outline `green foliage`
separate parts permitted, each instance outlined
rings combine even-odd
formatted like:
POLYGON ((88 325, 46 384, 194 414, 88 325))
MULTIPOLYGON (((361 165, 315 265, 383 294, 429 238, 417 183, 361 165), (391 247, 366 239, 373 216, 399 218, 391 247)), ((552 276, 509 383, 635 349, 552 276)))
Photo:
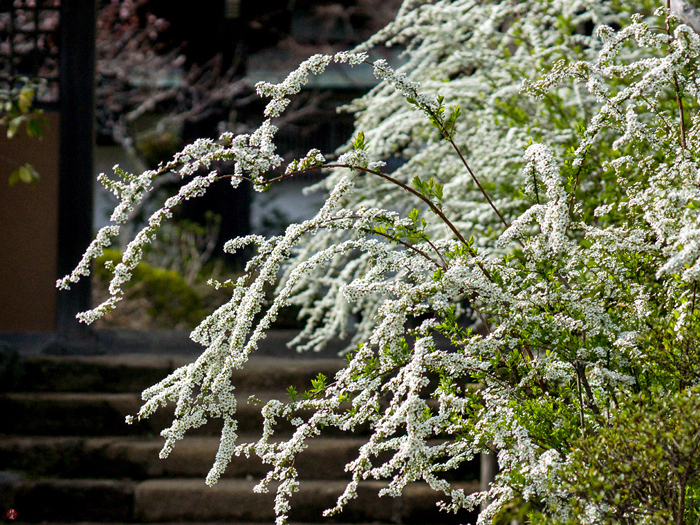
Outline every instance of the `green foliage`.
MULTIPOLYGON (((145 262, 140 262, 134 272, 134 277, 131 283, 125 290, 125 294, 132 304, 141 304, 146 313, 152 320, 155 325, 164 328, 171 328, 179 326, 189 327, 195 326, 205 313, 202 300, 193 289, 178 272, 155 267, 145 262)), ((102 256, 95 260, 94 274, 99 284, 106 286, 112 276, 112 268, 121 261, 121 253, 117 250, 107 248, 102 256)))
MULTIPOLYGON (((316 398, 322 397, 324 395, 327 385, 327 376, 321 373, 320 372, 317 377, 311 380, 312 389, 306 391, 302 394, 302 398, 306 400, 316 398)), ((296 391, 289 391, 293 387, 289 387, 288 392, 291 398, 293 394, 296 399, 296 391)))
POLYGON ((377 226, 374 226, 373 232, 383 237, 389 238, 408 245, 412 245, 427 241, 431 238, 426 231, 427 221, 422 217, 420 217, 417 209, 412 209, 408 217, 412 224, 408 225, 396 224, 388 219, 385 219, 380 217, 376 219, 377 226))
POLYGON ((619 407, 613 410, 605 427, 596 435, 580 440, 564 475, 568 488, 576 499, 576 516, 583 516, 592 507, 604 517, 605 523, 635 524, 642 523, 664 524, 668 522, 693 524, 700 516, 700 414, 700 387, 693 387, 669 394, 660 388, 631 397, 621 402, 619 407))
MULTIPOLYGON (((16 136, 23 124, 28 137, 41 138, 43 133, 43 127, 48 125, 48 121, 41 110, 33 108, 34 99, 40 84, 39 80, 22 77, 16 77, 10 80, 12 86, 7 89, 0 89, 0 125, 7 128, 7 137, 11 139, 16 136)), ((13 185, 19 182, 33 184, 40 179, 38 172, 29 163, 25 163, 11 173, 8 180, 9 185, 13 185)))
POLYGON ((32 165, 27 163, 14 170, 10 175, 8 181, 9 185, 12 186, 18 182, 22 182, 26 184, 33 184, 37 182, 40 178, 38 172, 34 169, 32 165))
POLYGON ((422 195, 432 202, 434 201, 435 205, 441 210, 442 210, 443 195, 444 185, 439 183, 431 176, 427 181, 422 181, 420 177, 416 176, 413 180, 413 185, 418 191, 422 195))
POLYGON ((182 146, 180 139, 174 133, 168 132, 149 132, 138 138, 136 142, 136 147, 139 153, 149 167, 155 168, 165 159, 172 157, 182 146))
POLYGON ((32 137, 42 137, 42 126, 49 125, 41 110, 33 109, 33 104, 39 85, 39 80, 22 77, 17 77, 11 80, 13 86, 8 89, 0 89, 0 125, 7 127, 7 138, 14 138, 24 123, 27 136, 32 137))
POLYGON ((358 150, 365 151, 369 149, 369 142, 365 142, 365 137, 364 133, 360 131, 356 136, 352 139, 351 144, 354 150, 358 150))

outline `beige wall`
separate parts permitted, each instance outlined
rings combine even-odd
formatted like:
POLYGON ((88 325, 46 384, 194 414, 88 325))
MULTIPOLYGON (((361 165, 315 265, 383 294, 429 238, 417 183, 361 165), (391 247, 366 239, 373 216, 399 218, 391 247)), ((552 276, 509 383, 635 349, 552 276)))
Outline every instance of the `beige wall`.
POLYGON ((55 290, 57 242, 59 150, 59 114, 47 113, 49 124, 41 139, 27 137, 23 129, 11 140, 7 139, 4 127, 0 132, 0 331, 55 330, 56 302, 55 290), (10 188, 7 181, 10 174, 17 166, 28 162, 34 166, 42 178, 33 186, 18 182, 10 188))

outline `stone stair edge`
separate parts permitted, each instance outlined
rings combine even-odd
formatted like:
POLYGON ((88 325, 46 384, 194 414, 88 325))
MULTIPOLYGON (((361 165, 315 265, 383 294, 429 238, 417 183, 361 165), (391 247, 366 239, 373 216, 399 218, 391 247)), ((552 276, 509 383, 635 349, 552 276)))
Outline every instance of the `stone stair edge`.
MULTIPOLYGON (((130 352, 122 353, 91 355, 65 355, 37 354, 24 356, 25 362, 61 362, 91 364, 106 366, 122 366, 140 368, 166 368, 183 366, 195 361, 200 355, 187 355, 172 353, 147 354, 143 353, 130 352)), ((340 357, 329 358, 325 357, 311 357, 303 359, 297 359, 292 356, 279 356, 257 355, 253 352, 242 369, 249 367, 267 367, 294 366, 300 368, 306 368, 318 365, 327 365, 334 362, 339 365, 346 364, 345 360, 340 357)))
MULTIPOLYGON (((34 522, 52 519, 59 522, 72 511, 75 517, 72 521, 97 522, 140 521, 149 523, 175 521, 200 522, 233 520, 253 523, 273 521, 273 503, 276 484, 271 484, 269 493, 261 494, 252 492, 257 481, 234 479, 222 479, 212 487, 206 486, 203 480, 181 479, 167 479, 138 482, 127 480, 71 480, 44 478, 16 482, 10 487, 11 499, 7 503, 24 515, 26 521, 34 522)), ((427 523, 421 516, 431 516, 433 523, 455 523, 451 516, 438 511, 435 502, 443 498, 424 483, 408 485, 400 498, 378 498, 378 491, 388 483, 376 481, 362 481, 358 487, 358 498, 351 501, 344 512, 346 520, 354 523, 385 522, 427 523)), ((347 481, 315 480, 301 480, 298 492, 292 498, 292 519, 301 522, 323 522, 322 512, 335 504, 337 498, 347 485, 347 481)), ((477 483, 460 483, 452 486, 471 492, 478 490, 477 483)), ((338 518, 343 521, 342 513, 338 518)))
MULTIPOLYGON (((166 329, 144 330, 114 328, 91 329, 80 339, 69 341, 56 332, 0 332, 0 353, 17 353, 21 355, 112 355, 128 353, 149 354, 157 354, 167 353, 186 356, 198 356, 204 348, 190 339, 190 332, 166 329)), ((299 329, 273 329, 266 332, 265 337, 258 342, 257 355, 274 356, 290 356, 298 359, 311 358, 334 358, 349 345, 349 340, 336 339, 329 341, 324 349, 318 352, 301 352, 288 348, 287 344, 299 334, 299 329)))
MULTIPOLYGON (((8 392, 0 393, 0 399, 18 400, 49 401, 65 402, 80 401, 119 402, 134 401, 138 402, 140 407, 143 402, 140 392, 124 392, 120 393, 112 392, 44 392, 27 391, 23 392, 8 392)), ((288 400, 290 395, 284 390, 275 390, 259 391, 258 390, 234 390, 238 405, 239 412, 246 406, 254 407, 258 412, 269 400, 288 400), (261 403, 248 401, 251 396, 257 398, 261 403)), ((175 404, 172 402, 168 402, 169 406, 175 404)))
MULTIPOLYGON (((0 439, 0 465, 36 476, 53 476, 98 479, 127 477, 134 480, 183 477, 204 479, 214 463, 220 442, 219 437, 187 437, 177 443, 167 459, 160 459, 159 454, 165 441, 161 438, 142 439, 124 438, 50 438, 10 437, 0 439)), ((347 437, 332 438, 324 437, 310 440, 307 449, 297 460, 296 467, 301 478, 308 479, 320 478, 337 480, 349 478, 344 466, 357 457, 359 448, 365 443, 366 439, 347 437)), ((262 479, 271 468, 253 455, 249 458, 242 456, 234 456, 224 473, 223 478, 243 478, 262 479)), ((243 435, 238 443, 255 443, 261 436, 243 435)))
MULTIPOLYGON (((129 415, 136 416, 143 403, 139 393, 98 393, 12 392, 0 394, 0 412, 6 417, 0 418, 0 435, 37 436, 67 435, 100 436, 159 435, 161 430, 170 426, 173 420, 175 404, 171 403, 159 409, 147 419, 127 425, 124 418, 129 415), (32 414, 28 419, 24 414, 32 414)), ((254 433, 262 430, 261 408, 264 403, 272 399, 284 399, 288 397, 286 392, 245 391, 237 393, 238 405, 236 415, 241 433, 254 433), (256 404, 248 402, 249 395, 256 396, 263 404, 256 404)), ((222 419, 211 419, 206 425, 189 431, 190 435, 217 435, 221 432, 222 419)), ((277 429, 287 432, 294 429, 290 422, 280 419, 277 429)))
MULTIPOLYGON (((160 459, 159 454, 165 441, 161 438, 109 437, 101 438, 58 437, 11 437, 0 438, 0 465, 35 476, 56 476, 66 478, 88 478, 92 479, 129 478, 135 480, 187 477, 204 479, 213 465, 220 442, 218 437, 189 436, 177 443, 167 459, 160 459)), ((367 442, 367 437, 342 436, 336 437, 324 436, 308 440, 306 449, 298 456, 295 466, 301 479, 318 479, 347 480, 350 476, 345 470, 345 466, 357 458, 361 446, 367 442)), ((250 457, 234 456, 223 474, 223 478, 245 478, 262 479, 271 468, 254 455, 250 457)), ((478 462, 473 460, 464 464, 457 470, 448 474, 448 479, 465 481, 478 479, 478 462)), ((261 435, 243 435, 237 443, 255 443, 261 435)), ((384 462, 392 456, 390 452, 382 454, 377 461, 384 462)), ((441 440, 431 440, 430 444, 437 445, 441 440)), ((278 441, 286 435, 272 441, 278 441)))
MULTIPOLYGON (((61 356, 43 355, 25 356, 17 360, 3 372, 2 360, 0 355, 0 392, 140 392, 165 378, 178 368, 193 362, 197 358, 173 355, 129 354, 92 356, 61 356)), ((283 389, 291 383, 298 387, 302 384, 310 386, 310 380, 320 373, 332 378, 346 363, 340 359, 296 359, 288 357, 257 356, 253 355, 240 369, 233 370, 231 381, 242 389, 283 389)))

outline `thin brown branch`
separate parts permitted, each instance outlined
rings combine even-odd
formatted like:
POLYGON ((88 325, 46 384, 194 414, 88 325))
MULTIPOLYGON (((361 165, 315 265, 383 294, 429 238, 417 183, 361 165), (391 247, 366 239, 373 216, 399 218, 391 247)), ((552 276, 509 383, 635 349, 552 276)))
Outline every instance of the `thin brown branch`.
POLYGON ((583 406, 584 406, 583 401, 582 392, 581 379, 578 367, 575 367, 576 371, 576 377, 577 389, 579 405, 579 409, 580 427, 583 434, 585 435, 585 420, 583 406))
POLYGON ((448 264, 440 252, 437 248, 427 236, 424 238, 425 242, 431 246, 431 247, 437 254, 440 258, 445 268, 445 270, 448 266, 448 264))
MULTIPOLYGON (((426 259, 432 263, 438 268, 445 270, 448 268, 442 265, 437 262, 424 252, 418 248, 404 241, 397 237, 392 236, 375 230, 371 230, 367 229, 366 232, 371 234, 378 235, 384 237, 405 247, 408 249, 413 251, 422 256, 426 259)), ((439 252, 438 253, 439 256, 442 257, 439 252)))
POLYGON ((596 416, 600 416, 600 411, 598 407, 595 403, 595 398, 585 373, 585 369, 580 362, 576 362, 574 365, 577 375, 577 377, 583 387, 584 391, 585 391, 587 400, 586 400, 585 404, 596 416))
POLYGON ((679 122, 682 150, 686 151, 687 147, 686 138, 685 122, 684 117, 684 109, 681 94, 680 88, 677 77, 674 73, 674 84, 676 93, 676 97, 680 118, 680 122, 679 122))
MULTIPOLYGON (((453 233, 461 243, 465 246, 472 257, 476 257, 477 253, 455 226, 445 215, 442 210, 438 207, 428 198, 416 190, 404 183, 386 174, 368 168, 360 167, 355 167, 343 164, 336 164, 332 163, 323 165, 315 166, 283 175, 266 181, 269 184, 290 178, 299 174, 319 169, 336 168, 343 168, 360 171, 375 175, 396 185, 402 189, 410 193, 425 203, 453 233)), ((492 283, 493 281, 492 276, 480 261, 475 263, 492 283)))
POLYGON ((506 228, 508 228, 509 224, 497 208, 484 188, 472 170, 459 148, 454 141, 451 133, 447 131, 437 116, 433 115, 431 111, 427 107, 426 111, 429 111, 435 120, 435 122, 440 122, 439 130, 442 135, 451 145, 457 154, 473 180, 490 206, 497 215, 506 228))
POLYGON ((696 301, 697 281, 695 281, 693 285, 693 294, 691 306, 691 317, 693 313, 694 313, 696 301))
POLYGON ((673 129, 672 125, 664 115, 654 108, 653 104, 643 94, 639 94, 640 98, 646 102, 650 110, 654 112, 662 121, 667 132, 671 135, 673 134, 673 129))

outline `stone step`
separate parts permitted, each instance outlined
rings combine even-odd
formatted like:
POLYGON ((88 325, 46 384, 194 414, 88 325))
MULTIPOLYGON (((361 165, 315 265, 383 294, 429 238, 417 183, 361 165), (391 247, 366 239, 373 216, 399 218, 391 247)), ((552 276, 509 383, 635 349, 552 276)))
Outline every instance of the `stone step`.
MULTIPOLYGON (((3 332, 0 336, 0 347, 4 347, 7 352, 25 355, 47 354, 52 355, 91 355, 140 354, 161 355, 165 354, 191 356, 195 358, 202 353, 202 346, 190 340, 190 332, 173 329, 151 329, 145 330, 118 328, 90 329, 88 339, 66 339, 53 332, 3 332)), ((350 344, 349 340, 332 340, 327 342, 323 350, 319 352, 296 352, 286 345, 300 334, 299 329, 272 329, 267 331, 264 338, 258 341, 255 355, 259 356, 301 359, 335 358, 350 344)))
MULTIPOLYGON (((53 521, 66 522, 93 521, 97 522, 138 521, 143 523, 192 521, 196 522, 223 521, 272 523, 274 519, 274 486, 268 494, 253 493, 254 481, 223 479, 213 487, 206 486, 202 480, 180 479, 153 480, 140 482, 109 480, 66 480, 42 479, 21 481, 12 485, 7 503, 18 512, 18 518, 26 522, 42 522, 53 521)), ((447 524, 467 523, 475 517, 467 513, 449 514, 439 511, 435 505, 441 496, 422 483, 410 484, 400 498, 379 498, 376 493, 387 484, 379 482, 362 482, 358 488, 358 498, 349 503, 343 513, 330 520, 322 516, 323 510, 332 506, 345 487, 344 481, 302 481, 298 492, 292 497, 290 516, 292 521, 313 523, 328 522, 366 523, 447 524)), ((459 484, 469 494, 478 489, 477 484, 459 484)))
MULTIPOLYGON (((97 356, 60 356, 44 355, 24 356, 18 366, 13 366, 13 374, 0 389, 18 392, 68 392, 72 393, 89 392, 117 393, 140 392, 160 381, 176 369, 195 360, 193 356, 138 354, 118 354, 97 356)), ((253 357, 246 364, 244 368, 233 372, 232 381, 238 390, 247 391, 282 390, 293 384, 299 391, 310 389, 312 379, 321 373, 332 379, 345 362, 339 359, 304 359, 261 357, 253 357)))
MULTIPOLYGON (((0 439, 0 464, 6 468, 25 472, 34 476, 52 476, 82 478, 127 478, 139 480, 161 477, 195 477, 204 479, 213 464, 220 440, 216 437, 188 437, 177 443, 167 459, 160 459, 159 455, 163 442, 163 438, 147 439, 118 438, 36 437, 10 437, 0 439)), ((309 447, 298 458, 295 464, 301 478, 310 479, 344 479, 348 476, 344 471, 345 465, 356 457, 359 448, 366 440, 354 438, 316 438, 309 443, 309 447)), ((257 458, 234 457, 223 476, 244 478, 251 476, 257 479, 265 475, 269 469, 257 458)), ((257 436, 241 436, 238 442, 252 442, 257 436)))
MULTIPOLYGON (((106 393, 0 393, 0 434, 34 436, 62 435, 67 436, 101 436, 160 435, 160 431, 171 425, 174 414, 174 403, 159 409, 147 419, 130 425, 125 424, 126 415, 136 415, 142 404, 139 393, 118 394, 106 393)), ((239 392, 237 396, 238 402, 237 416, 240 432, 251 433, 262 432, 261 405, 248 402, 249 392, 239 392)), ((196 435, 219 435, 222 427, 220 420, 214 420, 190 433, 196 435)), ((288 400, 287 392, 256 392, 255 396, 264 403, 272 399, 288 400)), ((280 421, 277 428, 282 432, 289 432, 295 428, 286 421, 280 421)))
MULTIPOLYGON (((0 438, 0 464, 5 468, 24 472, 33 476, 47 476, 73 478, 127 478, 138 480, 166 477, 193 477, 204 479, 212 465, 219 445, 219 437, 188 437, 177 443, 167 459, 160 459, 159 455, 163 442, 162 438, 145 439, 139 438, 18 437, 0 438)), ((298 456, 295 465, 301 479, 325 479, 330 480, 347 479, 345 465, 356 458, 359 447, 367 441, 361 438, 323 438, 309 440, 308 447, 298 456)), ((257 458, 233 457, 223 477, 252 478, 259 479, 267 473, 268 467, 257 458)), ((478 480, 479 462, 475 460, 448 474, 452 480, 478 480)), ((258 436, 240 436, 239 443, 256 441, 258 436)))

